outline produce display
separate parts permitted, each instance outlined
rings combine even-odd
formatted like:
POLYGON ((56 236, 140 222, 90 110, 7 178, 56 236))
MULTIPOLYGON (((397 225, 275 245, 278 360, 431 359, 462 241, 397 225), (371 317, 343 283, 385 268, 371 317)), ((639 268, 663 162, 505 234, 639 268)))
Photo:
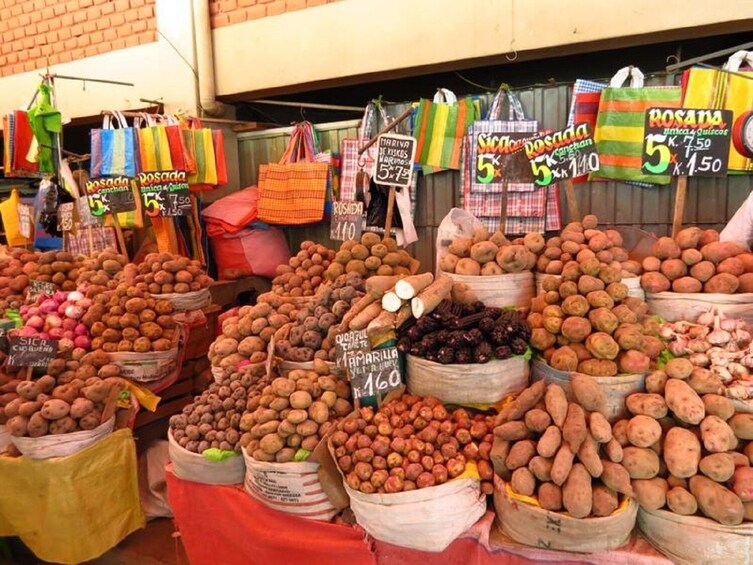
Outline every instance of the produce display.
POLYGON ((118 395, 126 386, 120 375, 119 367, 111 363, 108 354, 101 352, 86 353, 78 347, 65 357, 58 357, 49 363, 46 375, 34 380, 19 380, 6 375, 0 375, 0 423, 4 423, 13 436, 35 438, 47 435, 64 434, 82 430, 92 430, 109 419, 114 413, 116 408, 115 401, 118 395))
POLYGON ((740 401, 753 401, 753 340, 750 329, 744 321, 725 317, 714 309, 698 316, 695 323, 684 321, 663 324, 661 328, 661 337, 668 341, 668 349, 675 357, 686 356, 694 368, 689 380, 690 384, 703 382, 703 390, 717 394, 722 394, 740 401))
POLYGON ((120 283, 114 290, 96 295, 94 302, 81 319, 90 329, 92 340, 92 349, 111 353, 118 352, 129 352, 144 353, 154 351, 168 351, 176 346, 178 335, 175 322, 172 317, 173 309, 171 302, 153 297, 139 285, 132 286, 127 283, 120 283))
POLYGON ((335 280, 344 274, 355 272, 366 278, 376 274, 385 276, 398 275, 406 276, 414 273, 419 264, 404 250, 399 250, 396 241, 391 238, 382 238, 377 234, 370 232, 364 232, 361 237, 360 242, 352 240, 344 242, 336 253, 327 267, 324 276, 328 280, 335 280))
POLYGON ((132 264, 128 267, 129 263, 127 258, 111 248, 108 248, 94 256, 84 258, 81 263, 81 267, 76 282, 77 288, 83 292, 89 297, 93 297, 106 290, 114 288, 117 284, 115 281, 117 276, 126 268, 135 269, 136 266, 132 264))
POLYGON ((486 228, 477 228, 471 237, 458 237, 451 242, 445 253, 439 257, 439 269, 445 272, 468 276, 488 276, 522 272, 532 270, 537 260, 537 254, 545 247, 545 241, 542 235, 538 233, 528 233, 522 241, 513 243, 507 240, 503 233, 498 231, 490 235, 486 228))
POLYGON ((243 434, 240 441, 250 455, 258 461, 286 463, 285 462, 305 460, 336 422, 353 411, 350 401, 350 388, 347 382, 330 373, 330 369, 325 363, 317 361, 313 371, 293 370, 286 375, 275 378, 256 395, 249 398, 246 412, 242 415, 239 426, 243 434))
POLYGON ((646 393, 636 393, 627 397, 626 405, 633 417, 615 423, 612 435, 622 449, 622 464, 629 474, 637 502, 649 509, 667 508, 672 512, 683 515, 700 514, 725 525, 738 525, 744 520, 753 521, 753 426, 753 414, 736 413, 731 400, 720 395, 719 383, 707 374, 699 373, 688 359, 678 358, 669 361, 664 370, 651 373, 646 380, 646 393))
POLYGON ((659 323, 646 315, 648 308, 645 302, 637 298, 628 296, 628 287, 621 282, 620 267, 603 264, 594 256, 583 254, 580 259, 568 262, 563 269, 560 277, 546 277, 542 283, 544 292, 532 300, 532 308, 527 320, 532 329, 530 345, 540 351, 551 367, 564 371, 575 371, 594 376, 614 376, 620 373, 643 373, 649 370, 653 360, 658 358, 665 346, 657 336, 659 323))
POLYGON ((398 336, 398 348, 401 352, 424 358, 431 361, 446 364, 486 363, 492 359, 506 359, 514 355, 522 355, 526 353, 531 333, 524 312, 486 307, 480 302, 465 306, 445 299, 430 314, 401 327, 398 336))
POLYGON ((41 254, 38 259, 36 269, 28 275, 31 280, 37 280, 45 282, 50 282, 56 285, 57 289, 65 291, 77 290, 77 280, 81 271, 83 256, 74 256, 73 254, 63 251, 49 251, 41 254))
MULTIPOLYGON (((208 287, 212 280, 203 270, 201 264, 198 260, 192 260, 182 256, 168 253, 150 253, 145 257, 143 262, 138 265, 127 265, 119 277, 123 280, 153 295, 194 292, 208 287)), ((110 264, 113 268, 115 264, 110 264)))
POLYGON ((396 493, 440 485, 463 474, 468 463, 475 462, 482 480, 481 487, 485 495, 493 492, 493 470, 489 459, 493 438, 491 431, 494 419, 480 415, 471 417, 465 409, 459 408, 451 412, 436 398, 403 394, 375 410, 371 407, 363 407, 356 413, 337 424, 337 429, 330 437, 330 443, 336 462, 349 487, 363 493, 396 493))
POLYGON ((278 265, 275 277, 272 282, 272 292, 280 296, 295 297, 313 296, 318 287, 324 280, 324 274, 335 258, 335 252, 323 245, 308 241, 303 241, 300 246, 300 250, 295 256, 290 258, 287 265, 278 265))
POLYGON ((35 272, 40 255, 40 252, 31 252, 22 248, 8 248, 0 258, 0 311, 3 312, 7 309, 18 309, 24 304, 31 274, 35 272))
POLYGON ((536 263, 536 270, 541 273, 556 275, 562 274, 567 263, 573 261, 580 263, 588 259, 596 258, 599 262, 621 271, 621 277, 629 277, 641 275, 641 264, 635 261, 630 260, 627 252, 623 247, 623 238, 619 231, 611 229, 603 230, 598 229, 598 218, 593 215, 586 215, 581 222, 573 222, 567 225, 557 237, 550 238, 537 252, 539 256, 536 263))
POLYGON ((691 227, 682 230, 674 237, 662 237, 657 240, 652 249, 652 255, 643 260, 642 265, 644 273, 641 277, 641 285, 646 292, 654 293, 670 291, 680 293, 717 293, 728 294, 753 292, 753 255, 736 243, 719 241, 719 234, 716 230, 691 227))
POLYGON ((510 484, 515 493, 536 498, 542 509, 556 512, 565 510, 573 518, 603 517, 611 515, 619 506, 621 497, 634 495, 627 461, 631 460, 615 437, 612 429, 605 417, 606 399, 602 390, 589 376, 575 373, 571 381, 575 401, 569 403, 563 389, 558 385, 539 381, 523 391, 501 411, 493 431, 494 439, 491 455, 495 473, 510 484))
POLYGON ((271 382, 271 377, 265 374, 261 365, 238 371, 211 382, 207 388, 189 404, 184 407, 181 414, 173 415, 169 421, 169 429, 174 439, 180 446, 193 453, 202 453, 208 449, 213 448, 240 453, 242 446, 247 444, 250 438, 246 438, 246 443, 242 443, 241 417, 252 408, 251 399, 260 396, 265 387, 271 382))
POLYGON ((87 350, 91 348, 90 332, 89 327, 86 323, 91 318, 85 318, 93 303, 92 299, 84 296, 81 292, 77 291, 66 292, 57 290, 51 298, 43 294, 38 296, 33 304, 25 304, 20 307, 20 313, 24 322, 24 328, 10 331, 10 335, 58 340, 58 349, 63 355, 77 348, 87 350))

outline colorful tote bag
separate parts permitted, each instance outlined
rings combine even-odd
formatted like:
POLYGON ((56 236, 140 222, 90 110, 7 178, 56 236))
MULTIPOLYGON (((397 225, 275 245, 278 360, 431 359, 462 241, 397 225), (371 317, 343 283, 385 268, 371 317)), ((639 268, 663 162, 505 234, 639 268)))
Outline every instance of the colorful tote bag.
POLYGON ((432 101, 421 99, 414 119, 413 136, 417 139, 416 162, 424 167, 424 175, 448 169, 460 170, 461 162, 461 149, 462 141, 468 127, 480 117, 480 106, 478 100, 468 97, 458 101, 454 93, 444 88, 439 88, 432 101))
POLYGON ((651 107, 679 107, 681 102, 681 87, 643 87, 643 74, 636 67, 624 67, 611 79, 610 86, 602 91, 594 137, 600 160, 600 169, 592 173, 589 178, 605 178, 615 180, 645 182, 660 185, 669 184, 672 178, 668 175, 656 175, 644 174, 641 169, 645 116, 646 110, 651 107), (629 75, 632 79, 629 87, 622 86, 629 75))
POLYGON ((258 219, 269 224, 284 225, 299 225, 317 222, 323 219, 329 169, 329 164, 314 162, 314 142, 303 122, 295 126, 286 149, 279 162, 275 164, 261 165, 259 171, 259 188, 258 219))
POLYGON ((597 108, 593 109, 594 123, 598 108, 598 102, 600 98, 600 94, 607 86, 607 84, 584 79, 576 79, 573 88, 570 107, 567 124, 568 127, 583 121, 582 119, 579 120, 578 100, 584 101, 587 100, 595 100, 597 104, 597 108))
MULTIPOLYGON (((357 194, 356 180, 360 171, 364 171, 370 175, 373 168, 376 156, 376 144, 359 155, 359 151, 369 140, 376 130, 376 119, 377 105, 371 101, 367 106, 360 124, 357 138, 344 138, 341 143, 340 168, 340 186, 339 201, 355 201, 357 194)), ((378 108, 385 123, 389 121, 388 115, 380 104, 378 108)))
POLYGON ((120 112, 109 112, 104 116, 102 129, 91 131, 91 177, 123 175, 133 177, 136 173, 136 157, 134 151, 134 129, 128 126, 125 118, 120 112))
MULTIPOLYGON (((683 108, 708 108, 732 110, 734 123, 742 114, 753 109, 753 70, 740 70, 742 64, 746 63, 748 67, 753 67, 753 52, 745 51, 738 51, 732 55, 724 65, 721 70, 705 68, 692 68, 683 74, 683 108)), ((728 171, 747 172, 753 171, 753 159, 748 158, 737 151, 734 144, 730 144, 728 171)))

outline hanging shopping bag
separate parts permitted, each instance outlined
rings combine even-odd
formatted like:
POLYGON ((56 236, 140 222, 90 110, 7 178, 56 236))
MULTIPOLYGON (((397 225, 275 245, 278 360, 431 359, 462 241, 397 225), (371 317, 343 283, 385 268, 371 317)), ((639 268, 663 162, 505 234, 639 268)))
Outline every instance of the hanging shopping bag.
POLYGON ((142 172, 168 171, 174 168, 172 161, 170 144, 168 138, 166 125, 158 123, 157 118, 147 113, 142 114, 146 127, 140 127, 140 121, 134 120, 136 126, 137 145, 139 150, 140 164, 140 168, 142 172))
POLYGON ((261 165, 259 171, 259 188, 258 219, 269 224, 296 225, 318 222, 323 219, 327 185, 328 165, 313 162, 313 155, 310 149, 313 145, 313 141, 306 140, 303 124, 297 124, 292 133, 287 147, 279 163, 273 164, 261 165))
POLYGON ((188 151, 183 132, 183 127, 175 117, 169 115, 165 117, 164 129, 167 139, 172 167, 175 170, 183 170, 190 174, 196 172, 196 168, 195 157, 188 151))
POLYGON ((462 139, 470 125, 480 117, 480 108, 478 101, 468 96, 458 101, 454 93, 444 88, 439 88, 432 101, 424 99, 420 100, 414 122, 413 135, 417 140, 415 161, 424 166, 424 175, 448 169, 460 170, 462 139))
POLYGON ((217 129, 211 130, 214 144, 214 149, 217 178, 216 186, 222 186, 228 183, 227 164, 226 166, 224 147, 224 138, 222 130, 217 129))
POLYGON ((91 177, 108 176, 116 176, 120 175, 133 177, 136 173, 135 166, 134 143, 134 129, 128 126, 125 118, 120 112, 109 112, 104 116, 102 129, 91 131, 91 177))
MULTIPOLYGON (((744 61, 749 67, 753 67, 753 52, 747 51, 736 51, 720 69, 692 68, 683 74, 683 108, 707 108, 731 110, 733 114, 733 123, 744 113, 753 109, 753 70, 747 69, 739 70, 744 61)), ((739 153, 733 144, 730 144, 728 167, 729 172, 753 171, 753 160, 739 153)))
POLYGON ((597 107, 592 110, 594 126, 601 92, 607 87, 607 84, 583 79, 576 79, 573 88, 571 96, 571 103, 569 112, 567 125, 568 127, 584 121, 591 122, 591 119, 583 120, 583 109, 581 109, 580 116, 578 105, 579 97, 584 96, 580 98, 581 102, 588 100, 596 101, 597 107))
POLYGON ((470 126, 468 134, 469 138, 470 158, 468 162, 471 185, 470 192, 477 194, 502 194, 505 183, 509 192, 531 192, 536 186, 531 182, 519 182, 522 177, 531 177, 530 164, 522 151, 513 152, 509 145, 504 148, 498 143, 491 142, 495 135, 508 136, 512 140, 520 140, 534 136, 538 130, 538 121, 526 119, 520 102, 516 95, 503 86, 496 93, 485 120, 476 121, 470 126), (506 98, 509 103, 509 120, 501 120, 503 103, 506 98), (482 149, 482 144, 489 149, 482 149))
MULTIPOLYGON (((363 171, 371 175, 376 157, 376 145, 372 146, 359 155, 359 151, 370 139, 376 130, 376 115, 377 105, 373 102, 368 103, 358 129, 358 138, 344 138, 341 143, 340 170, 340 190, 339 201, 357 201, 357 190, 356 181, 359 171, 363 171)), ((378 107, 385 124, 390 120, 380 103, 378 107)))
POLYGON ((602 92, 594 137, 600 160, 600 169, 590 174, 590 179, 601 178, 616 180, 645 182, 660 185, 669 184, 672 178, 668 175, 656 175, 644 174, 641 170, 645 115, 647 109, 653 107, 679 107, 681 100, 681 87, 643 87, 643 74, 636 67, 623 67, 612 79, 609 86, 602 92), (622 86, 629 75, 631 79, 631 86, 627 87, 622 86))

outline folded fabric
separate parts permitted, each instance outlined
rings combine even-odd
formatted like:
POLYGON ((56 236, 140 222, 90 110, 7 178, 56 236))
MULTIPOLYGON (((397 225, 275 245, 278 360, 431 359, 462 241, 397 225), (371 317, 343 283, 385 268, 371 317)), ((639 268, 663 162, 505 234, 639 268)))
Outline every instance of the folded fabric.
POLYGON ((207 224, 207 230, 210 235, 216 235, 218 231, 228 233, 236 233, 245 227, 257 218, 259 193, 258 187, 254 185, 219 199, 208 206, 201 213, 202 218, 207 224))

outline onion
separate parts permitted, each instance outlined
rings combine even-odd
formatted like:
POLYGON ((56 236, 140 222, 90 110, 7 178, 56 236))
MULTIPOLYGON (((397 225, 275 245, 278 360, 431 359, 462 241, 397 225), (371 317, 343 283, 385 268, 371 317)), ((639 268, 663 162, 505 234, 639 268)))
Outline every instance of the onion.
POLYGON ((59 303, 57 309, 57 313, 64 315, 65 310, 70 304, 71 303, 67 301, 63 301, 65 302, 59 303))
POLYGON ((58 307, 58 303, 54 300, 50 299, 45 299, 39 306, 39 310, 40 314, 45 314, 56 311, 58 307))
POLYGON ((80 306, 72 305, 68 305, 65 310, 65 316, 72 319, 77 320, 83 316, 85 311, 80 306))
POLYGON ((63 338, 58 341, 58 351, 65 353, 72 351, 74 348, 74 344, 73 340, 67 338, 63 338))
POLYGON ((68 295, 68 293, 63 291, 56 291, 52 298, 55 302, 59 304, 63 302, 67 299, 68 295))
POLYGON ((80 292, 76 291, 72 291, 68 293, 67 300, 70 302, 77 302, 82 299, 84 298, 84 294, 80 292))
POLYGON ((75 334, 74 334, 73 330, 64 330, 63 333, 63 337, 71 340, 75 338, 75 334))
MULTIPOLYGON (((51 339, 49 334, 47 332, 43 332, 36 334, 36 336, 37 337, 44 339, 51 339)), ((32 336, 34 335, 33 333, 32 336)))
POLYGON ((64 317, 62 324, 62 328, 65 330, 74 330, 77 324, 76 320, 72 318, 66 317, 65 319, 64 317))
POLYGON ((36 330, 42 330, 44 326, 45 322, 40 316, 36 315, 29 317, 26 323, 26 326, 32 328, 36 330))
POLYGON ((87 326, 82 323, 77 323, 74 329, 74 332, 76 336, 87 335, 88 337, 89 331, 87 327, 87 326))
POLYGON ((45 320, 45 326, 49 328, 56 328, 62 326, 62 319, 58 316, 54 314, 49 314, 45 320))
POLYGON ((20 312, 21 316, 24 317, 28 314, 28 311, 30 307, 27 305, 23 305, 22 307, 21 305, 20 312))
POLYGON ((75 337, 73 342, 76 348, 90 349, 91 345, 91 342, 88 336, 83 335, 79 335, 75 337))
POLYGON ((48 332, 51 339, 60 339, 64 337, 64 330, 60 327, 54 327, 48 330, 48 332))
POLYGON ((38 315, 40 313, 39 311, 39 307, 37 306, 32 306, 28 308, 27 313, 30 316, 38 315))
POLYGON ((24 337, 34 337, 38 335, 39 335, 41 338, 42 334, 38 334, 37 330, 35 328, 28 326, 24 326, 18 333, 19 336, 24 337))

